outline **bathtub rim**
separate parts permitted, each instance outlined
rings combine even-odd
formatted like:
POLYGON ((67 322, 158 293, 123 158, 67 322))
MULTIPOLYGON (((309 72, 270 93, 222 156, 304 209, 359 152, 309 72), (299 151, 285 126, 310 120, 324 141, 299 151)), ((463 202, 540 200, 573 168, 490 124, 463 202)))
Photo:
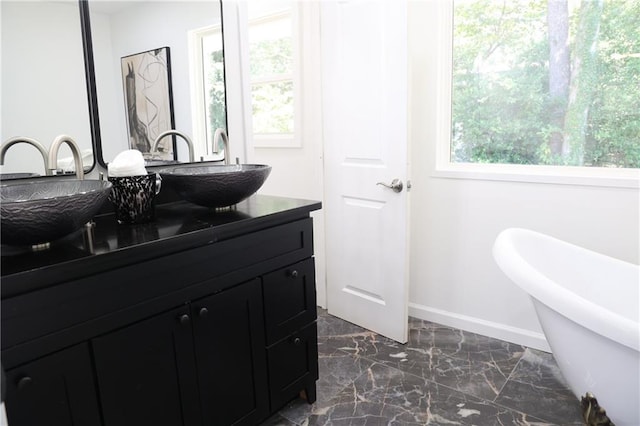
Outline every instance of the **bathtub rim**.
POLYGON ((529 238, 541 239, 565 246, 569 249, 587 253, 605 258, 614 262, 632 266, 640 271, 640 266, 601 254, 533 230, 522 228, 507 228, 499 233, 493 245, 493 256, 497 264, 507 277, 530 296, 571 320, 604 337, 640 352, 640 322, 632 320, 584 298, 549 278, 534 267, 521 256, 514 242, 514 238, 523 235, 529 238))

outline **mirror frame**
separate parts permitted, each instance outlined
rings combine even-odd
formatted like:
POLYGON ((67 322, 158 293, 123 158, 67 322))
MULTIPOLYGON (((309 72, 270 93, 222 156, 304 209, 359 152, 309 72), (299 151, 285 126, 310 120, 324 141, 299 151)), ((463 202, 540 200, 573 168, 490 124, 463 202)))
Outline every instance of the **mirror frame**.
POLYGON ((98 106, 97 94, 95 76, 95 67, 94 63, 92 39, 88 0, 79 0, 79 6, 85 69, 85 79, 86 83, 92 144, 94 152, 94 166, 90 171, 98 164, 103 168, 107 167, 103 159, 98 106))
MULTIPOLYGON (((89 0, 78 0, 79 4, 84 56, 85 71, 90 122, 90 130, 93 143, 94 157, 94 164, 90 171, 94 169, 95 165, 99 164, 102 168, 107 169, 107 165, 103 156, 100 126, 96 80, 90 16, 89 0)), ((222 41, 222 56, 224 65, 226 59, 224 37, 223 0, 210 0, 219 2, 220 10, 220 24, 222 41)), ((223 65, 224 93, 225 117, 225 130, 228 132, 227 96, 228 88, 226 73, 226 66, 223 65)), ((176 152, 176 139, 173 135, 174 152, 176 152)))

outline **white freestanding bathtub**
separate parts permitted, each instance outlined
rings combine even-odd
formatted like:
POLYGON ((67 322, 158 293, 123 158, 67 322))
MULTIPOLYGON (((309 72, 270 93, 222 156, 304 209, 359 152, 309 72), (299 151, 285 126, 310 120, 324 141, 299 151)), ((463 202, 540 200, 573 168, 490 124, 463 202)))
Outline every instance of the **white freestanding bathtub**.
POLYGON ((574 394, 579 398, 591 391, 616 426, 640 426, 640 266, 606 256, 530 230, 511 228, 501 232, 494 243, 493 255, 500 268, 509 278, 530 295, 546 338, 562 373, 574 394))

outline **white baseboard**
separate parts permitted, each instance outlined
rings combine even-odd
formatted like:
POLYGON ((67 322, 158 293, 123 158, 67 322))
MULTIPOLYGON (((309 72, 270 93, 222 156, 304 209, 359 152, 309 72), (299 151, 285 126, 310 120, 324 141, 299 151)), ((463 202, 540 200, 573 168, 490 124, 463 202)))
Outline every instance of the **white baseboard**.
POLYGON ((416 318, 459 329, 518 344, 547 352, 552 352, 543 333, 535 332, 473 317, 434 308, 414 303, 409 303, 409 315, 416 318))

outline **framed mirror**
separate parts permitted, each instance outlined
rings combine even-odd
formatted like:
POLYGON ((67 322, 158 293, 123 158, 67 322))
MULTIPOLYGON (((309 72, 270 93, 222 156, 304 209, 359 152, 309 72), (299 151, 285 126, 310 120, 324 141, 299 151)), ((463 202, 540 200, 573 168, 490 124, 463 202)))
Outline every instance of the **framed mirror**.
POLYGON ((148 165, 160 165, 175 161, 188 162, 191 154, 195 160, 223 160, 224 153, 213 141, 215 130, 221 128, 226 129, 226 107, 221 2, 217 0, 205 1, 121 1, 95 1, 88 1, 95 72, 96 91, 100 125, 100 148, 97 159, 103 166, 114 159, 118 153, 131 148, 142 150, 148 165), (189 145, 181 137, 169 136, 155 143, 158 137, 167 129, 175 129, 191 140, 193 152, 189 153, 189 145))
MULTIPOLYGON (((47 150, 55 138, 62 134, 72 136, 81 150, 85 172, 95 164, 84 60, 81 14, 76 0, 63 0, 31 2, 3 0, 0 4, 2 62, 1 67, 2 102, 1 114, 0 143, 15 137, 26 137, 37 140, 47 150)), ((3 179, 15 174, 46 175, 45 162, 40 152, 33 146, 20 142, 7 149, 2 168, 3 179)), ((68 171, 75 170, 70 149, 62 144, 58 157, 58 168, 68 171)))

